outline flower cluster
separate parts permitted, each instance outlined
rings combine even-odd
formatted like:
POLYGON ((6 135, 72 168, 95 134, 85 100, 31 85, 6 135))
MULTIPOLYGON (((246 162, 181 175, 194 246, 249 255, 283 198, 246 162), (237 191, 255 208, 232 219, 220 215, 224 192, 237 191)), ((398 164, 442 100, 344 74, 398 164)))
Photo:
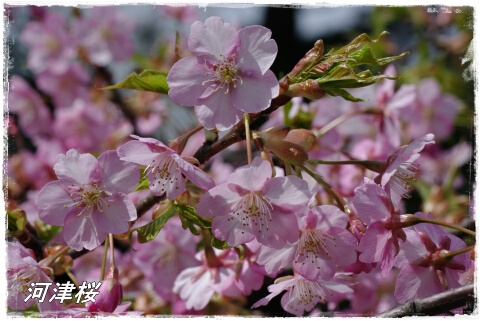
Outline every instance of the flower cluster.
MULTIPOLYGON (((407 55, 378 58, 373 47, 386 33, 373 40, 363 33, 342 48, 325 51, 321 39, 294 66, 275 74, 271 69, 278 52, 275 32, 261 25, 237 27, 215 16, 191 23, 190 31, 181 28, 199 15, 193 7, 161 7, 156 13, 179 30, 175 41, 162 34, 154 55, 148 58, 132 39, 137 24, 120 8, 75 9, 71 16, 49 8, 29 7, 30 20, 21 31, 20 41, 25 47, 27 73, 15 72, 9 79, 8 107, 7 218, 7 308, 29 315, 38 311, 42 317, 89 317, 119 315, 233 315, 374 316, 406 303, 460 287, 469 290, 474 280, 474 237, 469 216, 470 199, 461 194, 470 181, 459 168, 471 161, 473 152, 470 142, 453 138, 469 114, 467 98, 460 100, 441 78, 391 64, 407 55), (114 84, 118 72, 132 64, 144 70, 114 84), (273 299, 278 296, 283 311, 272 310, 273 299), (376 75, 369 69, 373 64, 385 73, 376 75), (41 300, 42 294, 62 300, 41 300), (99 286, 87 289, 88 281, 99 286), (73 292, 66 293, 65 281, 73 292), (399 85, 397 75, 405 76, 399 85)), ((450 307, 439 309, 438 313, 466 313, 457 297, 450 307)), ((139 27, 146 38, 149 33, 141 23, 139 27)), ((8 12, 15 17, 22 12, 15 9, 8 12)))

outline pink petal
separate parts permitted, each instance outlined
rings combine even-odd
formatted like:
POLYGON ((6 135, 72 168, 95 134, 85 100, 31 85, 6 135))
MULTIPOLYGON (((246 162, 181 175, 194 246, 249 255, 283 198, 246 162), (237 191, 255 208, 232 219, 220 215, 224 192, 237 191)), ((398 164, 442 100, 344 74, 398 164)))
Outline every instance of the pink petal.
POLYGON ((198 21, 192 24, 188 44, 189 50, 196 56, 201 57, 205 56, 211 58, 212 56, 220 60, 222 57, 229 57, 229 55, 237 44, 237 30, 229 24, 224 22, 222 18, 218 17, 209 17, 204 24, 198 21))
POLYGON ((115 191, 125 193, 130 193, 137 185, 140 179, 140 173, 137 166, 120 160, 116 151, 107 151, 99 156, 98 160, 101 176, 101 183, 107 186, 107 190, 111 192, 115 191))
POLYGON ((58 178, 63 178, 72 179, 80 184, 85 184, 89 183, 92 172, 94 171, 97 165, 97 160, 93 155, 89 154, 80 154, 76 149, 71 149, 64 155, 62 154, 57 156, 56 162, 54 166, 54 170, 58 178))
POLYGON ((158 153, 154 153, 148 146, 148 145, 142 142, 138 141, 130 141, 117 148, 117 152, 120 160, 138 164, 140 165, 147 166, 152 165, 155 158, 158 157, 158 153))
POLYGON ((279 249, 275 249, 265 246, 261 246, 257 255, 257 263, 265 266, 265 271, 269 274, 274 274, 278 272, 282 269, 291 266, 294 260, 296 252, 296 245, 292 244, 286 244, 285 246, 279 249))
POLYGON ((189 163, 184 160, 178 155, 174 154, 172 156, 180 168, 180 170, 192 183, 201 188, 205 190, 209 190, 215 186, 213 179, 207 175, 207 174, 197 167, 189 163))
POLYGON ((195 106, 195 113, 200 123, 207 129, 212 129, 216 128, 221 131, 227 130, 234 126, 243 117, 243 113, 239 110, 233 107, 231 100, 230 95, 224 93, 224 91, 220 90, 207 97, 199 100, 198 105, 195 106))
POLYGON ((355 189, 355 196, 352 202, 359 216, 365 224, 369 225, 375 222, 387 219, 391 217, 391 211, 394 209, 390 198, 382 187, 376 184, 372 181, 366 181, 365 184, 355 189))
POLYGON ((253 240, 254 238, 251 227, 249 225, 245 225, 244 221, 232 214, 222 215, 215 217, 212 223, 212 231, 216 238, 226 241, 228 245, 232 246, 236 246, 242 244, 247 243, 253 240))
MULTIPOLYGON (((286 177, 274 177, 266 182, 263 188, 263 194, 281 213, 292 213, 306 205, 311 196, 307 182, 295 176, 288 176, 286 177)), ((298 227, 298 224, 294 225, 298 227)))
POLYGON ((47 183, 40 191, 37 198, 36 205, 39 212, 39 218, 46 223, 51 225, 64 226, 65 217, 72 207, 65 207, 74 202, 72 200, 69 193, 65 189, 64 183, 60 181, 52 181, 54 182, 47 183))
POLYGON ((233 208, 240 200, 242 196, 228 188, 226 184, 221 184, 211 189, 201 197, 199 202, 196 208, 198 213, 199 214, 205 217, 210 218, 218 216, 226 215, 232 212, 233 208))
POLYGON ((232 102, 235 107, 247 113, 255 113, 264 110, 270 106, 271 99, 275 98, 279 93, 279 84, 277 79, 273 72, 268 69, 264 75, 255 78, 246 76, 242 77, 242 83, 232 90, 232 102))
POLYGON ((271 178, 272 174, 272 169, 270 163, 260 157, 255 157, 255 158, 250 165, 243 166, 237 169, 234 173, 230 174, 228 179, 228 183, 231 189, 237 189, 237 187, 240 187, 243 193, 251 192, 260 191, 267 180, 271 178))
POLYGON ((299 239, 300 233, 295 215, 285 215, 281 213, 276 212, 272 212, 272 221, 268 221, 268 224, 266 228, 262 228, 261 230, 253 229, 253 232, 258 242, 269 247, 276 248, 281 248, 285 246, 287 242, 290 243, 294 243, 299 239))
POLYGON ((96 225, 91 215, 86 216, 82 215, 78 216, 74 213, 71 213, 66 216, 64 224, 63 235, 66 242, 72 249, 79 251, 85 248, 88 250, 92 250, 100 245, 105 239, 108 233, 96 225))
POLYGON ((357 248, 358 251, 362 252, 359 258, 362 262, 366 263, 370 263, 379 262, 382 260, 382 255, 384 248, 390 244, 388 241, 392 236, 391 230, 387 230, 381 225, 383 224, 377 222, 368 227, 368 228, 364 235, 363 235, 357 248))
POLYGON ((255 25, 243 28, 238 31, 238 33, 240 44, 236 59, 240 61, 238 64, 241 70, 255 76, 263 75, 269 69, 273 63, 277 54, 278 50, 275 40, 270 39, 272 33, 269 29, 262 26, 255 25))
POLYGON ((96 211, 93 216, 93 220, 97 228, 109 233, 116 234, 120 234, 128 231, 129 227, 128 222, 136 219, 137 215, 136 210, 134 205, 127 196, 118 195, 108 198, 108 203, 110 206, 102 206, 102 212, 96 211))
POLYGON ((175 281, 173 291, 179 295, 181 299, 185 301, 185 305, 187 309, 192 309, 201 310, 207 305, 215 291, 211 286, 212 280, 209 271, 205 271, 194 280, 194 275, 198 275, 199 269, 203 269, 203 267, 191 267, 193 268, 188 268, 181 272, 175 281))
POLYGON ((426 268, 407 265, 400 272, 397 278, 394 295, 400 304, 413 299, 426 297, 438 293, 445 291, 440 284, 436 276, 433 268, 426 268))
POLYGON ((167 77, 167 82, 170 89, 168 94, 171 99, 178 104, 188 107, 198 105, 198 99, 205 91, 207 88, 202 84, 209 79, 207 72, 213 72, 205 66, 203 62, 194 57, 185 57, 174 64, 167 77))

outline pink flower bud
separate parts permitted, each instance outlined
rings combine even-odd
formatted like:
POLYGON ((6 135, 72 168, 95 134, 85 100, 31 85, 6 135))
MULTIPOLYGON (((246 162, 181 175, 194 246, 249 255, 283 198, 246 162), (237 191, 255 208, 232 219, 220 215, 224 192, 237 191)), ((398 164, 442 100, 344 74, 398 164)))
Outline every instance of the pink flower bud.
POLYGON ((122 287, 118 279, 118 269, 112 265, 109 269, 108 274, 106 278, 103 282, 99 289, 99 294, 95 298, 95 302, 88 302, 86 306, 89 312, 107 312, 111 313, 115 310, 122 300, 123 296, 123 292, 122 287))

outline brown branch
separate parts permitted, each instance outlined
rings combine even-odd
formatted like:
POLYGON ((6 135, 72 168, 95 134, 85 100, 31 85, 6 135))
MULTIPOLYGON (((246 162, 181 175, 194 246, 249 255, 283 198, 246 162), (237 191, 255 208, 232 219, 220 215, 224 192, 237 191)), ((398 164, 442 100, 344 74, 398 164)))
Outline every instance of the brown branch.
POLYGON ((35 254, 37 262, 38 261, 42 260, 44 257, 43 249, 44 243, 41 239, 39 239, 37 234, 34 228, 27 222, 25 227, 22 231, 18 231, 15 235, 15 237, 25 248, 32 249, 35 254))
POLYGON ((429 315, 429 316, 442 314, 454 309, 467 305, 467 302, 473 298, 474 292, 474 284, 470 284, 425 298, 410 301, 391 310, 377 315, 377 317, 389 318, 410 316, 417 315, 429 315))
MULTIPOLYGON (((205 142, 203 146, 195 153, 194 157, 202 164, 208 161, 213 156, 233 144, 242 141, 246 139, 245 132, 245 125, 243 120, 242 120, 234 126, 223 138, 215 142, 205 142)), ((271 101, 270 107, 259 113, 253 114, 250 116, 251 122, 251 129, 255 129, 259 127, 259 122, 255 122, 262 117, 268 115, 291 100, 291 97, 281 94, 271 101)))

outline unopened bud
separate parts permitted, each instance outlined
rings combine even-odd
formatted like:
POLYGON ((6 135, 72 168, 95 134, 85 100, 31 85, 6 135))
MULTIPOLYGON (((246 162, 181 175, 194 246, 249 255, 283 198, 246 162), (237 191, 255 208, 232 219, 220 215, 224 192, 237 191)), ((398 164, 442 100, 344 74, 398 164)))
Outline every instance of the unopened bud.
POLYGON ((290 130, 290 131, 285 138, 285 140, 303 147, 308 151, 310 151, 313 147, 316 141, 316 137, 311 130, 303 129, 299 128, 301 129, 294 129, 290 130))
POLYGON ((267 131, 255 133, 262 141, 264 146, 280 158, 285 161, 289 163, 296 164, 300 164, 308 159, 308 154, 305 148, 297 144, 289 142, 285 140, 278 138, 278 135, 274 133, 267 131))
POLYGON ((318 83, 318 82, 312 79, 305 80, 306 81, 290 85, 288 90, 285 94, 291 97, 304 97, 312 100, 316 100, 322 98, 327 93, 323 89, 318 83))
POLYGON ((294 78, 300 75, 304 71, 309 69, 320 62, 323 56, 324 52, 324 47, 323 40, 319 39, 315 43, 313 48, 308 51, 300 61, 299 61, 288 75, 290 78, 294 78))
POLYGON ((105 279, 99 289, 99 294, 95 296, 95 302, 89 301, 86 306, 89 312, 107 312, 111 313, 115 310, 122 300, 123 294, 122 286, 119 281, 118 274, 118 269, 114 266, 110 266, 109 270, 105 279))

